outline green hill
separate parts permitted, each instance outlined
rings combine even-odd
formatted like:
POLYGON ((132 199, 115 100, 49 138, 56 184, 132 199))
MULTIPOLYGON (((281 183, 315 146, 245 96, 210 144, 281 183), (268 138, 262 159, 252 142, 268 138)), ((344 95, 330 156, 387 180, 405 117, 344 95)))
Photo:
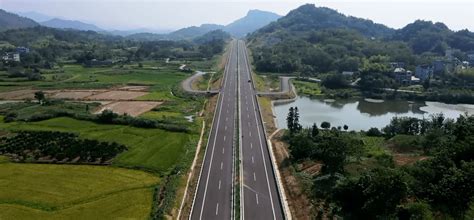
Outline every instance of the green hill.
POLYGON ((12 13, 7 12, 4 10, 0 9, 0 31, 3 31, 13 29, 27 28, 30 27, 38 26, 38 23, 30 19, 23 17, 17 15, 12 13))

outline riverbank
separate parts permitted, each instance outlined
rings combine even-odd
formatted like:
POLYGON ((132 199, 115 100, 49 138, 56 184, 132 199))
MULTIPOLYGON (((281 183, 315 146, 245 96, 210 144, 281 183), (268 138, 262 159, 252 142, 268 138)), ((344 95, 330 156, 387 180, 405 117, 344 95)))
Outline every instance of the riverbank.
POLYGON ((374 89, 371 91, 367 91, 361 90, 354 86, 346 88, 334 89, 330 89, 323 86, 318 81, 301 78, 295 78, 292 82, 300 95, 304 95, 315 98, 321 97, 328 99, 366 98, 382 100, 395 100, 418 101, 423 101, 442 102, 452 104, 474 104, 474 92, 470 89, 447 89, 433 88, 425 89, 422 87, 407 87, 399 89, 393 89, 389 88, 381 89, 374 89))

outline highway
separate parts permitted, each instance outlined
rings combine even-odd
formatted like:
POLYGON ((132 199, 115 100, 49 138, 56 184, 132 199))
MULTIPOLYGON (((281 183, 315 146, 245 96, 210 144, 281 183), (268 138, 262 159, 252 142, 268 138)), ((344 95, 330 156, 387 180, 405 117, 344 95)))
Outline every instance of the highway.
POLYGON ((237 132, 236 128, 237 104, 237 41, 233 41, 232 44, 225 69, 224 79, 221 91, 218 96, 217 108, 215 112, 211 130, 198 183, 191 212, 190 219, 220 220, 233 219, 233 180, 234 174, 233 167, 234 149, 237 132))
POLYGON ((277 187, 275 175, 274 174, 269 151, 257 100, 256 93, 253 83, 247 55, 247 50, 244 42, 239 40, 238 45, 239 94, 240 122, 239 120, 240 135, 241 173, 242 181, 240 198, 241 204, 241 214, 244 219, 284 219, 283 210, 277 187))
POLYGON ((244 41, 234 40, 231 44, 228 60, 226 64, 223 84, 218 97, 218 101, 206 150, 191 211, 190 220, 210 220, 217 219, 221 220, 234 219, 233 199, 234 195, 233 179, 238 171, 233 169, 235 158, 240 157, 240 211, 241 218, 250 220, 269 219, 284 219, 282 206, 277 187, 276 180, 272 164, 257 100, 256 92, 253 85, 247 53, 244 41), (235 155, 237 140, 239 144, 239 155, 235 155))

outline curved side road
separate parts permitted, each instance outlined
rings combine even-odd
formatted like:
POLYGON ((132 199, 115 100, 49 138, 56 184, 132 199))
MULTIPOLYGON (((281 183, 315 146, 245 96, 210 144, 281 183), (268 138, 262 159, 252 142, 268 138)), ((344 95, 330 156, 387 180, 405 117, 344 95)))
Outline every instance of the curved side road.
POLYGON ((196 94, 217 94, 220 92, 217 90, 209 90, 205 91, 201 90, 194 90, 192 87, 192 83, 200 76, 204 75, 205 73, 200 71, 196 71, 195 74, 194 74, 181 82, 181 85, 184 90, 189 93, 196 94))
POLYGON ((294 87, 290 81, 290 79, 295 78, 297 77, 281 76, 280 79, 280 91, 276 92, 257 92, 258 95, 263 96, 280 96, 285 95, 289 93, 291 88, 291 91, 295 91, 294 87))

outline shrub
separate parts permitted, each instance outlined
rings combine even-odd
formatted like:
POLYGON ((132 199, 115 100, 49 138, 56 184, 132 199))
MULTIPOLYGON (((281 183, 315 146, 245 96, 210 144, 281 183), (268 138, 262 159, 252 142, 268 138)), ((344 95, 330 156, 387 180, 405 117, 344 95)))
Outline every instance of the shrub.
POLYGON ((375 137, 379 137, 383 135, 383 134, 378 128, 374 127, 370 128, 366 133, 367 136, 375 137))
POLYGON ((100 142, 95 140, 81 139, 75 134, 71 133, 47 131, 20 131, 20 132, 10 137, 5 137, 0 140, 0 154, 7 154, 5 153, 16 155, 18 160, 22 161, 31 160, 36 160, 41 157, 49 156, 52 160, 50 161, 67 159, 71 160, 79 157, 78 162, 106 162, 127 149, 124 145, 121 145, 114 142, 110 143, 106 142, 100 142))

